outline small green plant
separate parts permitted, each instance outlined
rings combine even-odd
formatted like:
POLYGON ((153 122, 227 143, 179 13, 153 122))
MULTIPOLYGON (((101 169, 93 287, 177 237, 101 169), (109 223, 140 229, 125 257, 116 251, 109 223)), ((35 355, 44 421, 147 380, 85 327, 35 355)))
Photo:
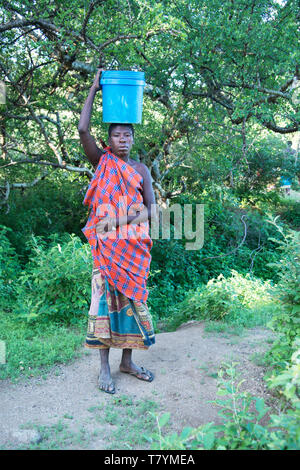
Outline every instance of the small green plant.
POLYGON ((62 450, 77 447, 85 449, 89 442, 91 435, 86 432, 85 429, 80 429, 75 432, 70 430, 68 425, 60 419, 58 422, 50 426, 44 425, 38 425, 34 424, 25 426, 28 428, 37 430, 41 436, 41 442, 34 444, 21 445, 17 450, 62 450))
POLYGON ((158 404, 154 400, 146 399, 136 400, 133 396, 121 395, 113 398, 110 404, 91 407, 87 410, 92 413, 92 418, 98 423, 105 427, 105 432, 108 433, 107 445, 106 449, 131 449, 144 448, 146 441, 143 435, 144 431, 153 432, 155 425, 155 421, 150 413, 158 408, 158 404))
POLYGON ((217 443, 219 448, 242 449, 262 449, 265 443, 266 437, 266 429, 259 423, 269 410, 265 405, 263 399, 251 396, 247 391, 241 391, 241 386, 245 380, 237 381, 239 375, 235 369, 236 362, 231 364, 224 364, 217 374, 219 379, 217 395, 223 397, 228 396, 228 398, 218 399, 210 402, 221 408, 219 415, 223 421, 223 425, 216 428, 222 433, 218 437, 217 443))
POLYGON ((239 375, 236 371, 235 367, 238 363, 223 363, 218 373, 218 388, 217 395, 221 398, 208 402, 214 404, 220 408, 219 415, 222 421, 220 426, 210 422, 197 428, 185 427, 180 434, 175 433, 163 435, 162 428, 166 426, 170 418, 170 414, 166 413, 161 416, 153 415, 156 419, 157 431, 151 435, 145 437, 151 445, 151 449, 170 450, 180 449, 187 450, 270 450, 286 450, 291 449, 295 450, 300 448, 300 413, 299 398, 300 374, 299 370, 300 350, 292 356, 292 365, 279 376, 271 380, 272 386, 283 386, 283 392, 289 399, 293 407, 285 413, 276 414, 270 414, 270 409, 265 403, 263 398, 252 396, 249 392, 240 390, 244 380, 239 380, 239 375), (267 425, 262 423, 268 419, 267 425))

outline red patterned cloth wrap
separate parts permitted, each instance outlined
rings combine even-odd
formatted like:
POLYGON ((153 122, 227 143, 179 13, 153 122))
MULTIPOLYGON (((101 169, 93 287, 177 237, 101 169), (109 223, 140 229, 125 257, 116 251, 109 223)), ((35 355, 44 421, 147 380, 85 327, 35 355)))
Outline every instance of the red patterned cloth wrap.
POLYGON ((82 230, 86 237, 91 247, 94 264, 113 287, 130 299, 137 301, 146 302, 148 297, 148 291, 146 287, 151 259, 150 251, 153 244, 149 234, 149 225, 148 221, 137 224, 126 224, 102 235, 96 232, 96 226, 99 221, 106 216, 114 217, 127 215, 134 215, 144 208, 142 192, 143 177, 130 165, 114 155, 109 147, 107 147, 99 162, 94 175, 90 183, 84 199, 83 204, 88 205, 91 210, 86 225, 82 230))

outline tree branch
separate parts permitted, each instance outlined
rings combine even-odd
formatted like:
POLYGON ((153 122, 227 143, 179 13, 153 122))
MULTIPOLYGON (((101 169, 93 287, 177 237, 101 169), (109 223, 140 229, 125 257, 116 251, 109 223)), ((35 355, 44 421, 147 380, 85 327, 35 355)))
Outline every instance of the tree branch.
POLYGON ((82 31, 81 29, 81 34, 85 41, 86 41, 86 30, 87 24, 92 13, 95 7, 104 3, 105 3, 105 0, 92 0, 89 5, 88 11, 85 18, 83 22, 82 31))
POLYGON ((214 259, 222 257, 228 256, 233 253, 237 251, 244 243, 246 239, 247 233, 247 226, 244 220, 244 217, 246 217, 245 213, 241 218, 240 220, 243 222, 244 226, 244 233, 243 238, 239 245, 234 249, 226 253, 220 255, 214 256, 209 257, 201 258, 201 262, 202 261, 210 259, 214 259))
MULTIPOLYGON (((23 159, 25 160, 11 161, 11 162, 4 165, 0 166, 0 169, 6 168, 12 166, 20 164, 36 164, 41 165, 50 166, 54 168, 58 168, 69 171, 82 173, 85 174, 91 178, 92 178, 94 174, 92 171, 85 167, 81 168, 82 167, 74 167, 66 164, 65 160, 64 162, 63 160, 61 164, 47 161, 42 161, 38 159, 32 160, 34 159, 23 159)), ((22 153, 24 152, 19 151, 22 153)))

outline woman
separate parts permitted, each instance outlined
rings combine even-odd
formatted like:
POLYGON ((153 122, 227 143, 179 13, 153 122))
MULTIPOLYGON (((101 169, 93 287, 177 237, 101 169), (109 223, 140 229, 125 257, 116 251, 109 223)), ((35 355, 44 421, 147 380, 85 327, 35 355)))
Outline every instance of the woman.
POLYGON ((134 140, 134 130, 132 125, 114 123, 109 126, 109 145, 102 152, 88 131, 95 93, 100 90, 100 77, 102 70, 99 69, 81 113, 78 129, 85 153, 96 170, 84 199, 84 203, 90 207, 91 211, 83 231, 90 244, 93 258, 92 293, 86 346, 100 349, 101 367, 99 377, 99 388, 108 393, 115 393, 115 386, 112 379, 108 360, 110 346, 123 349, 120 367, 121 372, 132 374, 139 379, 150 382, 155 378, 152 372, 135 364, 132 360, 132 349, 147 349, 155 340, 151 317, 146 303, 148 295, 146 285, 151 259, 150 251, 152 247, 152 241, 149 235, 149 220, 157 217, 156 207, 150 172, 145 165, 130 158, 130 153, 134 140))

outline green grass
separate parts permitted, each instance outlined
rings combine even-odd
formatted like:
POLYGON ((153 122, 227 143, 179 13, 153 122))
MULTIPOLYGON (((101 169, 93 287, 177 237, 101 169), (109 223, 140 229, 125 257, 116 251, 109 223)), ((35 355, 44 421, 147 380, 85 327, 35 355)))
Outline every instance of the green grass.
POLYGON ((143 435, 147 432, 152 432, 155 428, 156 424, 150 412, 157 410, 158 405, 155 401, 147 399, 145 400, 136 400, 123 394, 118 397, 114 397, 111 404, 108 404, 92 407, 87 410, 92 413, 92 418, 99 424, 105 427, 106 434, 109 433, 106 449, 129 449, 144 448, 147 442, 143 435))
POLYGON ((82 427, 75 431, 69 430, 69 425, 60 420, 56 424, 48 426, 42 425, 38 425, 26 426, 37 430, 40 434, 42 438, 41 442, 36 444, 22 445, 17 450, 61 450, 71 448, 86 448, 90 441, 91 435, 82 427))
POLYGON ((41 442, 34 444, 21 445, 15 450, 51 450, 88 449, 91 442, 94 445, 95 438, 100 437, 100 445, 108 450, 127 449, 142 449, 149 448, 149 441, 143 436, 152 434, 156 429, 156 420, 153 414, 159 407, 158 403, 152 400, 146 399, 137 400, 133 397, 123 395, 113 398, 111 402, 107 402, 102 404, 89 407, 90 417, 85 423, 80 422, 76 423, 76 417, 66 414, 54 424, 50 425, 41 425, 34 423, 28 423, 21 428, 26 429, 34 429, 38 431, 42 438, 41 442))
MULTIPOLYGON (((86 448, 93 436, 82 427, 75 431, 69 429, 69 425, 61 420, 59 420, 54 425, 43 425, 28 423, 22 426, 22 429, 32 429, 37 430, 41 437, 41 441, 37 443, 25 444, 21 444, 17 447, 14 447, 14 450, 62 450, 70 448, 86 448)), ((11 450, 9 445, 8 447, 2 447, 2 450, 11 450)))
POLYGON ((203 384, 205 383, 204 378, 206 377, 217 378, 217 373, 216 366, 212 363, 214 362, 209 361, 209 362, 202 364, 197 365, 196 368, 200 370, 203 374, 202 381, 199 383, 203 384))
POLYGON ((69 327, 50 324, 44 324, 35 325, 27 322, 8 312, 0 312, 0 327, 1 335, 0 339, 5 342, 6 352, 6 359, 5 364, 0 364, 0 379, 9 379, 15 381, 22 377, 27 377, 45 374, 56 364, 66 363, 73 360, 79 356, 79 348, 83 344, 86 331, 86 326, 84 322, 76 327, 69 327))
POLYGON ((150 399, 143 400, 139 400, 129 406, 124 407, 116 398, 113 405, 118 417, 115 422, 117 429, 113 430, 110 436, 110 442, 106 448, 111 450, 118 449, 135 449, 148 447, 148 442, 143 435, 150 434, 156 429, 156 423, 151 413, 157 410, 158 404, 150 399))
POLYGON ((214 321, 210 320, 212 321, 206 321, 205 324, 204 332, 206 333, 217 334, 215 333, 220 334, 224 336, 233 335, 238 335, 238 336, 242 335, 244 329, 241 325, 233 324, 228 323, 224 321, 214 321))
POLYGON ((250 328, 258 326, 266 326, 271 319, 275 312, 279 309, 278 305, 271 301, 265 305, 255 308, 242 310, 228 315, 225 320, 227 324, 234 325, 244 328, 250 328))
POLYGON ((250 360, 255 364, 262 367, 267 365, 268 363, 266 359, 265 354, 264 352, 255 352, 250 356, 250 360))

